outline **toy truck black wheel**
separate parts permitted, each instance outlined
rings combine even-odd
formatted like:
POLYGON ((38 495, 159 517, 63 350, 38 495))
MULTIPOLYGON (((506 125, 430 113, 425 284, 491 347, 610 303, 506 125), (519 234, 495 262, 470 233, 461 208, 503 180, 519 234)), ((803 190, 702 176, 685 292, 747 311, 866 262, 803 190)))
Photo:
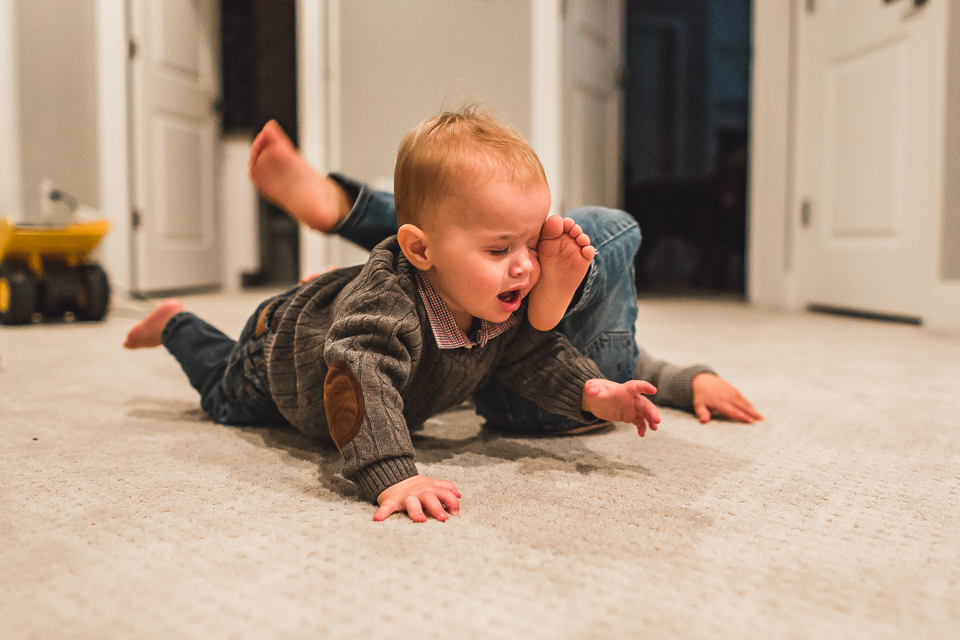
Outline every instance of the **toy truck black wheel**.
POLYGON ((30 323, 36 307, 37 297, 37 285, 32 275, 27 270, 2 267, 0 271, 0 323, 7 325, 16 325, 30 323))
POLYGON ((80 291, 76 301, 76 309, 75 314, 78 319, 88 321, 100 321, 105 317, 109 309, 110 295, 109 281, 106 272, 99 264, 87 264, 79 266, 78 270, 80 277, 80 291))
POLYGON ((76 301, 80 294, 81 288, 81 277, 78 269, 63 265, 58 266, 48 266, 40 285, 39 309, 44 316, 51 318, 59 318, 69 311, 73 313, 76 309, 76 301))

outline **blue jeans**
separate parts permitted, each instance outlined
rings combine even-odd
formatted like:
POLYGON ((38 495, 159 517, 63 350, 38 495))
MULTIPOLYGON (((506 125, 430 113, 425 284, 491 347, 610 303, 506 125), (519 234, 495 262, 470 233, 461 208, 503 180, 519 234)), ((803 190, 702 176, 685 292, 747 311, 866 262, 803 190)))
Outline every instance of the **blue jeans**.
POLYGON ((200 393, 202 409, 217 423, 239 426, 266 426, 287 424, 270 394, 264 350, 264 343, 269 332, 261 329, 272 320, 272 312, 279 297, 264 301, 249 320, 236 341, 192 313, 180 312, 166 324, 161 336, 162 343, 180 364, 192 386, 200 393))
MULTIPOLYGON (((634 260, 640 241, 639 227, 630 215, 622 211, 598 207, 584 207, 567 213, 585 230, 597 252, 578 296, 556 328, 579 351, 594 361, 606 378, 619 382, 633 379, 637 368, 639 352, 634 336, 637 313, 634 260)), ((539 406, 495 380, 474 395, 477 412, 486 419, 488 427, 501 432, 526 435, 562 432, 582 425, 565 417, 543 411, 539 406)), ((356 202, 349 216, 337 230, 339 235, 369 250, 397 231, 396 213, 392 194, 377 191, 341 176, 333 176, 351 195, 356 195, 356 202)))

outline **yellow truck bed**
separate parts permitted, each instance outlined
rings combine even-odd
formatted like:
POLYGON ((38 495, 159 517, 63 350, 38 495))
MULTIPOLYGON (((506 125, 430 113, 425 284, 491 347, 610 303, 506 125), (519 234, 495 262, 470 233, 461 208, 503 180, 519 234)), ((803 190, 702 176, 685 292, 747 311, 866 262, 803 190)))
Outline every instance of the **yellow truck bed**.
POLYGON ((21 262, 27 265, 38 279, 43 277, 43 259, 64 263, 72 267, 82 263, 96 247, 111 227, 109 220, 94 220, 74 223, 59 227, 49 226, 15 225, 10 218, 0 220, 0 262, 11 261, 21 262))

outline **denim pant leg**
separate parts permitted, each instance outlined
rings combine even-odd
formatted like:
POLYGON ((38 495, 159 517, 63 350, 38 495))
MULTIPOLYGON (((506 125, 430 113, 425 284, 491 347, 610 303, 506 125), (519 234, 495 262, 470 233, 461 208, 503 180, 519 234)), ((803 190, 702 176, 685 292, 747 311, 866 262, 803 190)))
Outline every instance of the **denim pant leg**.
MULTIPOLYGON (((584 282, 580 297, 564 316, 557 328, 582 353, 593 360, 606 378, 623 383, 634 377, 639 354, 634 335, 637 307, 633 259, 639 246, 640 234, 638 226, 631 216, 621 211, 596 207, 586 207, 567 213, 584 229, 597 251, 584 282)), ((538 434, 564 431, 581 425, 568 418, 547 412, 497 381, 493 381, 475 395, 477 410, 494 430, 519 434, 538 434)))
POLYGON ((348 193, 356 197, 355 203, 348 217, 336 230, 336 234, 356 244, 369 251, 382 241, 397 233, 398 226, 393 194, 374 190, 364 184, 337 174, 329 174, 348 193))
POLYGON ((285 420, 277 408, 270 394, 264 350, 266 335, 256 336, 257 319, 269 300, 262 304, 248 322, 237 342, 190 312, 179 313, 166 324, 161 337, 162 343, 177 360, 186 374, 191 385, 200 393, 202 409, 217 423, 239 426, 248 425, 261 426, 286 424, 285 420))

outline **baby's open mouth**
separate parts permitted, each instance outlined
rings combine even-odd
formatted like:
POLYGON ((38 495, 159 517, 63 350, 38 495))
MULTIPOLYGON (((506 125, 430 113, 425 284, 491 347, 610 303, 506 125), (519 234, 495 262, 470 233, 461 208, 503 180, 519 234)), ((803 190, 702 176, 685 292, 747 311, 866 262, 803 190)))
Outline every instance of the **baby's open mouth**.
POLYGON ((511 304, 517 301, 520 296, 520 290, 513 290, 498 295, 499 299, 506 303, 511 304))

